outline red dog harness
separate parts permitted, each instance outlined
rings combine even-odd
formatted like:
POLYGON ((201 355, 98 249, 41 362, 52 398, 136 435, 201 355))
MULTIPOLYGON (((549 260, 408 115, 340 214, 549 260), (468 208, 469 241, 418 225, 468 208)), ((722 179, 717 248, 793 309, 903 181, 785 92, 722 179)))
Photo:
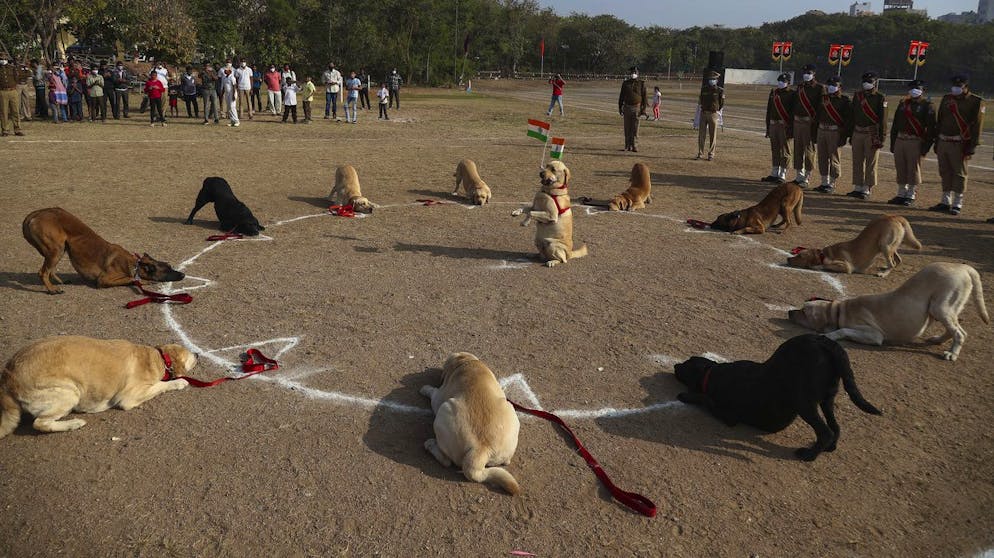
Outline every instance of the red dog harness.
MULTIPOLYGON (((821 249, 814 249, 819 260, 820 264, 824 264, 826 260, 824 253, 821 249)), ((795 256, 808 249, 803 247, 804 246, 800 246, 793 248, 790 252, 791 256, 795 256)))
MULTIPOLYGON (((563 208, 560 204, 558 200, 559 197, 568 196, 568 194, 560 194, 552 195, 554 194, 549 194, 552 198, 556 207, 558 211, 558 215, 561 215, 570 210, 572 208, 568 207, 563 208)), ((561 188, 563 190, 568 190, 568 184, 563 184, 561 188)))
POLYGON ((179 379, 185 379, 192 387, 211 387, 229 380, 240 380, 262 372, 279 369, 278 362, 262 354, 258 349, 251 348, 246 351, 245 359, 242 363, 243 375, 235 377, 226 376, 207 382, 187 376, 175 376, 173 364, 171 357, 160 349, 157 349, 165 365, 165 372, 161 381, 167 381, 179 379))

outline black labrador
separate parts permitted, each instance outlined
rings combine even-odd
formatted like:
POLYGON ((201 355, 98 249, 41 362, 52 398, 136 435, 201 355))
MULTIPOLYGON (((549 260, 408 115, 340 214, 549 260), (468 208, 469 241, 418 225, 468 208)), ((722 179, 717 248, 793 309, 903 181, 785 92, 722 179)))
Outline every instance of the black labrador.
POLYGON ((258 221, 249 208, 234 195, 230 186, 225 179, 218 177, 208 177, 204 181, 195 204, 185 224, 192 224, 195 214, 208 203, 213 203, 216 215, 220 223, 219 228, 224 231, 230 231, 248 236, 256 236, 265 229, 258 221))
POLYGON ((704 407, 730 427, 740 422, 771 433, 781 431, 791 424, 798 415, 815 430, 817 440, 812 446, 796 449, 796 455, 806 461, 813 461, 823 451, 830 452, 835 450, 841 431, 835 417, 834 403, 840 380, 853 403, 864 412, 876 415, 883 414, 863 398, 857 387, 847 353, 837 342, 821 335, 805 334, 790 339, 782 344, 766 362, 739 361, 728 363, 718 363, 702 357, 694 357, 674 367, 676 378, 691 390, 678 395, 679 401, 704 407), (824 421, 818 412, 819 405, 824 415, 824 421))

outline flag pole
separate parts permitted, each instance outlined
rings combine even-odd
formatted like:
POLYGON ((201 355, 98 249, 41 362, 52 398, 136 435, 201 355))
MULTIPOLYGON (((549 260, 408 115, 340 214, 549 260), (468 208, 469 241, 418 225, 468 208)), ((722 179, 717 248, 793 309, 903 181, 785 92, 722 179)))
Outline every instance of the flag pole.
POLYGON ((542 155, 540 163, 540 169, 545 167, 544 166, 544 160, 545 154, 548 148, 548 145, 549 137, 547 134, 546 138, 545 143, 543 146, 542 151, 542 155))

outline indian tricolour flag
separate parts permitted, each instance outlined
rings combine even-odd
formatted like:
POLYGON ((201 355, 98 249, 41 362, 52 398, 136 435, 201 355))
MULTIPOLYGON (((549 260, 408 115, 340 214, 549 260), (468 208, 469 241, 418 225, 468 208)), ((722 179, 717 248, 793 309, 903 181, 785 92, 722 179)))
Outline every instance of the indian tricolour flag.
POLYGON ((532 137, 544 142, 548 141, 548 133, 550 129, 550 125, 549 123, 531 119, 527 120, 529 126, 527 136, 532 137))
POLYGON ((551 158, 556 159, 561 159, 563 155, 565 143, 565 138, 561 138, 553 137, 551 140, 551 147, 550 154, 551 158))

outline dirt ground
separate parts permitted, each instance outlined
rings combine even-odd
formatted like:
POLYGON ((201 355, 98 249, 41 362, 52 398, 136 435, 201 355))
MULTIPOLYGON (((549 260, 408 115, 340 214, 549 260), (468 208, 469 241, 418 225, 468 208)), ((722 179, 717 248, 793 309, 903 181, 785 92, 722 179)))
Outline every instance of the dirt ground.
MULTIPOLYGON (((549 96, 545 85, 478 82, 472 92, 405 89, 402 108, 385 123, 362 111, 357 126, 318 118, 312 125, 283 125, 267 114, 234 129, 181 118, 153 130, 142 116, 105 124, 26 123, 27 138, 3 138, 0 155, 4 169, 0 290, 0 359, 44 335, 79 334, 151 344, 182 342, 203 354, 194 375, 207 380, 224 374, 250 344, 279 357, 281 369, 244 381, 167 393, 134 410, 87 415, 84 429, 63 434, 36 434, 27 416, 14 434, 0 441, 0 556, 505 556, 515 549, 543 556, 974 556, 994 546, 994 385, 991 374, 994 336, 970 304, 961 317, 970 336, 957 363, 945 363, 932 345, 870 347, 846 343, 862 393, 884 416, 862 414, 843 393, 836 401, 843 434, 837 451, 808 464, 794 459, 793 449, 813 442, 813 431, 800 420, 779 434, 765 435, 746 427, 728 428, 703 412, 679 404, 672 363, 707 352, 726 358, 762 360, 801 329, 786 321, 786 310, 813 296, 832 297, 891 291, 930 261, 973 264, 993 290, 994 178, 989 145, 978 154, 964 213, 957 217, 923 211, 938 198, 934 156, 926 164, 926 186, 916 209, 884 205, 895 191, 892 158, 881 156, 881 182, 868 202, 807 192, 804 225, 785 234, 745 238, 693 230, 682 223, 753 204, 768 191, 769 153, 756 103, 763 91, 729 89, 729 108, 716 162, 697 161, 690 103, 666 102, 661 122, 643 122, 639 154, 625 153, 614 83, 569 85, 566 119, 552 116, 553 135, 567 137, 565 161, 573 171, 572 195, 605 198, 624 189, 631 164, 644 161, 652 170, 653 204, 634 215, 575 208, 575 238, 590 247, 590 256, 549 270, 531 261, 534 231, 509 214, 535 192, 541 144, 525 136, 526 119, 543 117, 549 96), (473 351, 504 380, 509 398, 561 413, 621 488, 647 495, 660 509, 656 519, 641 517, 613 501, 571 446, 549 423, 525 416, 512 471, 524 492, 513 498, 441 467, 421 446, 432 434, 429 406, 417 389, 439 382, 439 366, 452 351, 473 351), (193 304, 123 309, 136 296, 127 288, 97 290, 81 282, 66 260, 58 268, 72 282, 61 296, 46 296, 36 276, 42 258, 20 237, 21 219, 32 210, 54 205, 70 210, 108 240, 184 267, 193 304), (920 253, 904 250, 904 263, 888 277, 830 276, 781 268, 784 250, 850 239, 871 219, 886 212, 905 215, 926 247, 920 253), (206 243, 215 226, 212 208, 203 209, 193 227, 182 224, 205 176, 223 176, 266 226, 265 239, 206 243), (337 164, 355 165, 367 197, 384 206, 362 220, 322 215, 337 164), (452 171, 462 157, 473 157, 495 194, 490 206, 422 205, 416 199, 452 200, 452 171)), ((850 156, 845 152, 840 191, 849 191, 850 156)))

